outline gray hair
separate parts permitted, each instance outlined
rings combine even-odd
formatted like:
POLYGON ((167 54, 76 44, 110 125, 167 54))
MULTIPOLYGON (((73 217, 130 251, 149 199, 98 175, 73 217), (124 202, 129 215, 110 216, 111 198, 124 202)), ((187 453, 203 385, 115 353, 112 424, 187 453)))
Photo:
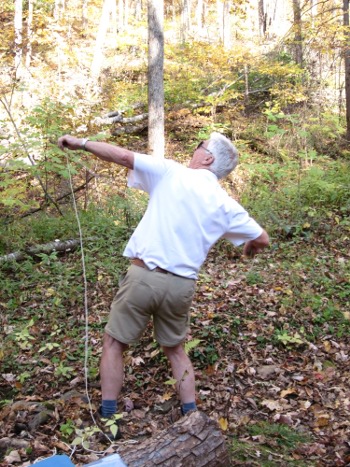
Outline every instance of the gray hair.
POLYGON ((228 138, 217 132, 213 132, 210 136, 209 143, 207 149, 211 151, 214 157, 214 161, 210 166, 210 170, 220 179, 225 177, 237 166, 238 162, 238 152, 236 148, 228 138))

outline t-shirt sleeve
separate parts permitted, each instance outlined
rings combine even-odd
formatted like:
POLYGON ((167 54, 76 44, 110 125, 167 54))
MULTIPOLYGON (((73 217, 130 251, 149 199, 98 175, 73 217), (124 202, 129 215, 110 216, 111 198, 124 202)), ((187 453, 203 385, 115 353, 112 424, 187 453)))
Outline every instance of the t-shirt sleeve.
POLYGON ((150 194, 152 190, 168 170, 173 162, 163 158, 138 153, 134 153, 134 168, 128 172, 128 187, 134 188, 142 190, 150 194))
POLYGON ((231 213, 227 232, 222 236, 229 241, 234 245, 238 246, 250 240, 253 240, 260 236, 263 231, 262 227, 256 222, 240 204, 233 200, 231 200, 231 213))

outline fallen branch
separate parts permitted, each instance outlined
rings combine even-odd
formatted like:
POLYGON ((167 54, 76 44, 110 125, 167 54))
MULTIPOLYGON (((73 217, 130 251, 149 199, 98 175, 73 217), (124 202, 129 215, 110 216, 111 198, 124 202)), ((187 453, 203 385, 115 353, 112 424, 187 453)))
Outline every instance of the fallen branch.
POLYGON ((132 123, 147 120, 148 116, 148 113, 144 113, 133 117, 123 117, 122 113, 118 112, 112 112, 103 117, 99 117, 95 118, 93 123, 97 125, 101 125, 105 124, 110 125, 116 123, 121 123, 123 124, 128 123, 132 123))
POLYGON ((140 133, 147 128, 148 124, 146 123, 147 124, 131 126, 127 127, 121 127, 111 130, 111 134, 114 136, 116 136, 124 134, 138 134, 140 133))
MULTIPOLYGON (((8 262, 24 260, 28 255, 33 257, 43 253, 45 254, 49 254, 55 251, 59 252, 63 252, 74 251, 80 244, 80 239, 73 239, 64 241, 57 240, 53 241, 46 244, 38 245, 29 247, 23 251, 17 251, 0 257, 0 264, 8 262)), ((89 238, 84 241, 92 241, 94 238, 89 238)))

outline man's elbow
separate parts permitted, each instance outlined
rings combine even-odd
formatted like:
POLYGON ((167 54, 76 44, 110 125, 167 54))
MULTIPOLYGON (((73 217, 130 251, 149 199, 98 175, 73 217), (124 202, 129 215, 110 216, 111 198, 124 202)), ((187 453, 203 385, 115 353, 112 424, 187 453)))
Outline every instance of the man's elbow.
POLYGON ((268 246, 269 246, 270 242, 269 236, 265 230, 264 229, 260 236, 256 239, 255 238, 255 242, 259 245, 260 248, 264 248, 268 246))

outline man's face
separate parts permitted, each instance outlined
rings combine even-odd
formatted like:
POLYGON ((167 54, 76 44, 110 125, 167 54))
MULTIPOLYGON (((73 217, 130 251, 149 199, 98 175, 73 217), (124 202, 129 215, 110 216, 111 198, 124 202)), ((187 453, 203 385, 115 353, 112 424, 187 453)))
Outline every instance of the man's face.
POLYGON ((201 142, 200 142, 194 152, 191 160, 189 166, 189 168, 209 168, 209 167, 212 163, 214 161, 214 157, 212 153, 208 148, 208 145, 210 140, 206 140, 201 142))

